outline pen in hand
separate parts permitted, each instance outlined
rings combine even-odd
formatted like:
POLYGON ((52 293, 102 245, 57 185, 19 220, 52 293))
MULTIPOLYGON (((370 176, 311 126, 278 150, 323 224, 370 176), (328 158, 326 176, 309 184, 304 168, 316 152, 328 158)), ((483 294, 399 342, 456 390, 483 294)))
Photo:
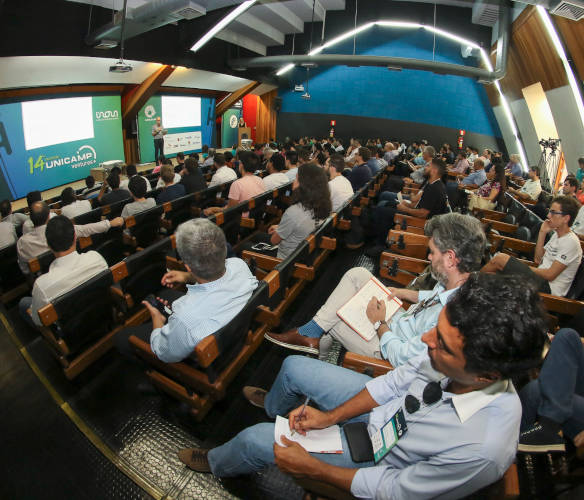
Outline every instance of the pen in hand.
MULTIPOLYGON (((307 397, 301 410, 300 414, 298 415, 297 420, 300 420, 310 399, 310 397, 307 397)), ((292 436, 296 433, 295 429, 292 429, 290 436, 292 436)))

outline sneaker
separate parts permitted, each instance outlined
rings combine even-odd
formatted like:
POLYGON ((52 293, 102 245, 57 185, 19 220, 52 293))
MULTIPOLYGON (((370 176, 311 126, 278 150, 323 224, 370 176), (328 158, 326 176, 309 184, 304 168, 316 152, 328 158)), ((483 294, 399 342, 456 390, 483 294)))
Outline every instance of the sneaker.
POLYGON ((275 344, 289 349, 314 355, 319 355, 319 338, 306 337, 299 334, 297 329, 293 329, 281 334, 268 332, 264 335, 265 339, 275 344))
POLYGON ((561 452, 565 452, 565 443, 563 438, 557 430, 548 425, 537 422, 531 427, 520 434, 518 449, 519 452, 528 453, 538 453, 561 452))
POLYGON ((199 472, 207 473, 211 471, 208 461, 207 456, 209 450, 201 448, 186 448, 188 449, 183 449, 178 452, 178 456, 181 462, 183 463, 192 470, 199 472))
POLYGON ((246 399, 254 406, 264 409, 264 403, 267 392, 266 390, 257 387, 249 386, 245 386, 242 391, 246 399))

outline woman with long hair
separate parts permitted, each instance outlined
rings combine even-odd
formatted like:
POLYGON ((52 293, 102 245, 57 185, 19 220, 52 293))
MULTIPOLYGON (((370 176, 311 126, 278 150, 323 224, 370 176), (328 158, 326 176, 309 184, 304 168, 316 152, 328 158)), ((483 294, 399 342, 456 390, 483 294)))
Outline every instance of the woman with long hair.
POLYGON ((273 245, 278 245, 277 257, 283 259, 290 255, 304 239, 330 215, 332 208, 327 176, 324 169, 313 163, 307 163, 299 167, 297 176, 293 184, 292 205, 285 211, 279 224, 271 226, 268 230, 269 242, 273 245))
POLYGON ((499 202, 503 199, 506 189, 506 184, 505 167, 501 162, 495 163, 494 168, 491 168, 487 174, 487 180, 476 192, 471 195, 469 202, 469 210, 475 208, 493 210, 499 202))

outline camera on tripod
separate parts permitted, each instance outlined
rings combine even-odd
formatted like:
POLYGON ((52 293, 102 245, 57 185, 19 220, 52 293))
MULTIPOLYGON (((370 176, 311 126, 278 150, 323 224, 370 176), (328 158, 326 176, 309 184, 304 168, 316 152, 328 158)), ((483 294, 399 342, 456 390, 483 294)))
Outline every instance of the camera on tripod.
POLYGON ((561 141, 561 139, 555 139, 550 138, 546 139, 540 139, 539 144, 545 149, 550 149, 553 151, 557 150, 561 141))

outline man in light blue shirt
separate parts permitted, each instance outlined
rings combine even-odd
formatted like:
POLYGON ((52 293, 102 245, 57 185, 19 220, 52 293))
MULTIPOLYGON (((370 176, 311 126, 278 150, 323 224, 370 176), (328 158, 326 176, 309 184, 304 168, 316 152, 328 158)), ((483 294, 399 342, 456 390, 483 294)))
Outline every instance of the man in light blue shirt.
MULTIPOLYGON (((429 257, 434 277, 438 282, 432 291, 419 291, 397 288, 389 288, 400 300, 413 304, 407 311, 403 308, 394 314, 389 322, 376 325, 377 334, 368 342, 338 317, 337 311, 357 293, 373 276, 369 271, 360 267, 349 270, 343 277, 331 295, 312 320, 299 328, 282 333, 266 333, 266 339, 278 345, 302 352, 318 354, 322 360, 327 356, 332 344, 332 339, 339 341, 348 351, 367 356, 386 359, 395 367, 420 354, 426 349, 421 339, 422 333, 435 326, 440 312, 455 290, 465 282, 471 272, 479 269, 486 242, 484 233, 478 220, 473 217, 456 213, 451 213, 433 217, 426 225, 426 233, 429 238, 429 257)), ((382 301, 380 307, 386 308, 382 301)))
POLYGON ((187 293, 172 302, 172 313, 167 320, 163 314, 146 301, 143 302, 151 314, 152 322, 135 327, 125 329, 116 336, 116 345, 123 354, 129 354, 128 337, 134 335, 149 343, 156 356, 163 362, 172 363, 181 361, 190 355, 198 343, 224 326, 241 311, 251 296, 258 283, 243 260, 236 258, 226 259, 226 241, 222 230, 207 219, 194 219, 180 225, 176 233, 177 250, 189 272, 173 271, 164 274, 161 284, 172 288, 186 284, 187 293))
POLYGON ((225 477, 260 471, 274 463, 285 473, 320 481, 365 499, 395 499, 458 498, 465 497, 501 478, 515 458, 521 415, 521 404, 511 381, 512 376, 525 373, 540 362, 547 327, 543 317, 538 293, 520 283, 497 276, 474 273, 441 312, 437 325, 422 336, 428 350, 397 369, 375 378, 303 356, 291 356, 286 359, 270 392, 248 386, 244 391, 250 401, 264 407, 269 417, 288 415, 290 429, 298 433, 340 425, 342 454, 309 453, 292 437, 278 436, 282 444, 275 444, 275 427, 273 423, 262 423, 246 429, 222 446, 209 450, 198 448, 181 450, 178 457, 192 469, 225 477), (345 423, 362 425, 365 432, 355 439, 365 446, 398 414, 407 428, 375 463, 372 454, 362 462, 354 462, 349 451, 345 423), (312 405, 301 406, 308 394, 312 405), (501 296, 505 297, 505 307, 501 307, 501 296), (424 397, 430 391, 434 397, 424 397))
POLYGON ((480 159, 476 159, 474 162, 474 170, 471 174, 461 179, 461 184, 468 187, 480 187, 487 180, 483 161, 480 159))

